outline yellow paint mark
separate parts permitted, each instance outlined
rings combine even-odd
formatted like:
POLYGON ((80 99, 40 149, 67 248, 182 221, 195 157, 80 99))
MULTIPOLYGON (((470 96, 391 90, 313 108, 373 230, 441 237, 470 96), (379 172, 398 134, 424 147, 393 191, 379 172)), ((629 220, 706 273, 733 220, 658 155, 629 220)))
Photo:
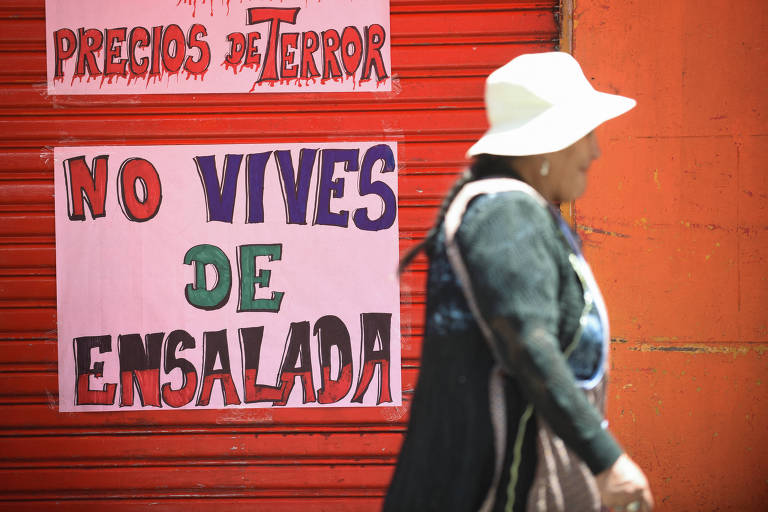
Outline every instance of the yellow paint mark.
POLYGON ((612 236, 615 236, 621 238, 629 238, 629 235, 622 233, 609 231, 584 225, 579 225, 578 228, 587 233, 594 233, 612 236))
POLYGON ((714 346, 702 343, 682 343, 670 345, 658 345, 657 342, 661 343, 665 342, 676 341, 678 337, 654 337, 650 340, 655 343, 642 343, 637 346, 630 346, 629 350, 644 352, 664 351, 665 352, 681 352, 697 354, 703 353, 712 354, 720 354, 745 355, 751 351, 753 351, 761 355, 768 350, 768 346, 764 344, 753 344, 757 346, 736 346, 724 345, 714 346))
POLYGON ((701 387, 699 386, 697 386, 696 389, 697 392, 700 392, 701 391, 701 387))
POLYGON ((716 242, 715 246, 718 247, 720 247, 721 244, 718 242, 716 242))
POLYGON ((650 339, 654 342, 670 342, 677 341, 679 338, 675 336, 670 337, 664 336, 656 336, 658 337, 653 337, 650 339))
POLYGON ((711 258, 711 254, 707 254, 705 257, 705 261, 707 261, 711 258))
POLYGON ((718 437, 719 435, 719 433, 718 432, 714 432, 713 437, 714 439, 714 437, 718 437))
POLYGON ((654 169, 653 174, 653 178, 656 185, 658 190, 660 190, 661 187, 659 179, 658 169, 654 169))

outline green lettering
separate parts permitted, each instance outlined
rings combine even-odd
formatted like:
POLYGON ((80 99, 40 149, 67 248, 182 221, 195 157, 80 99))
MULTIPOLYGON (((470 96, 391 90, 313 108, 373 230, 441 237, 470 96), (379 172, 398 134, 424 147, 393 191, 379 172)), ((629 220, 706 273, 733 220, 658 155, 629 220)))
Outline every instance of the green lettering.
POLYGON ((230 263, 225 253, 216 246, 205 244, 200 244, 188 250, 184 258, 184 264, 189 265, 194 263, 195 271, 195 278, 194 283, 187 284, 185 290, 185 296, 190 305, 200 309, 211 310, 220 308, 228 301, 231 289, 232 278, 230 263), (210 291, 207 287, 205 265, 213 265, 217 274, 217 282, 210 291))
POLYGON ((240 246, 238 250, 240 267, 240 299, 238 305, 238 312, 249 311, 272 312, 278 312, 285 292, 271 292, 271 298, 255 298, 255 287, 258 283, 259 288, 265 288, 269 286, 271 271, 266 269, 260 270, 256 274, 256 264, 255 259, 260 256, 266 256, 270 261, 281 260, 282 244, 254 244, 240 246))

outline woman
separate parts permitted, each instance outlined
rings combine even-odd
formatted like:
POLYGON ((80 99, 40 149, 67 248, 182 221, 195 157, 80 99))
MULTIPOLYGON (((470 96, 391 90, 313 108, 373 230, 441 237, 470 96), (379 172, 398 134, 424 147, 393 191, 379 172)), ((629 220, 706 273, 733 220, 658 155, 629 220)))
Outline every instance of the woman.
POLYGON ((430 260, 427 290, 426 330, 419 380, 412 404, 409 428, 383 509, 393 511, 600 510, 601 504, 620 510, 651 510, 653 503, 646 478, 605 428, 603 408, 609 337, 604 304, 575 235, 560 216, 556 205, 579 198, 585 190, 587 169, 600 154, 594 130, 601 123, 633 108, 634 100, 593 90, 576 61, 564 52, 521 55, 487 77, 485 99, 490 128, 467 153, 474 158, 470 169, 454 186, 425 242, 404 258, 402 268, 423 248, 430 260))

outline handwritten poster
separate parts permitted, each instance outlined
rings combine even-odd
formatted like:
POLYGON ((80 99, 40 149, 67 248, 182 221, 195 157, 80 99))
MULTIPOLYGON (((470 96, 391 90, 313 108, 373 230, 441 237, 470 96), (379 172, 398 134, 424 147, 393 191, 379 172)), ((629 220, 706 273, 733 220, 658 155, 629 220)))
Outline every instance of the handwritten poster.
POLYGON ((55 147, 55 185, 60 411, 151 410, 185 408, 389 406, 401 404, 399 287, 395 272, 398 255, 396 144, 378 142, 163 146, 55 147))
POLYGON ((137 94, 386 91, 391 90, 389 1, 383 0, 46 0, 46 39, 49 94, 137 94))

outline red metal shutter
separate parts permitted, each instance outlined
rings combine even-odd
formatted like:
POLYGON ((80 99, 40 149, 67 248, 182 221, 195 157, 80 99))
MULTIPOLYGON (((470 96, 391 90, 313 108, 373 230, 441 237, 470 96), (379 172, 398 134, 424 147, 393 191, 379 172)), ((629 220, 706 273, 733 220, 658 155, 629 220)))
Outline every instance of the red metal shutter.
POLYGON ((559 43, 559 1, 488 1, 484 2, 391 0, 393 91, 380 93, 97 96, 48 96, 46 92, 44 0, 1 0, 0 5, 0 456, 0 510, 81 510, 98 506, 121 511, 153 505, 162 510, 370 510, 378 507, 389 480, 404 430, 409 400, 417 375, 422 326, 424 261, 417 261, 402 279, 403 408, 292 410, 262 409, 59 414, 57 404, 56 286, 52 147, 60 146, 384 140, 397 140, 399 153, 401 252, 421 238, 431 223, 440 198, 465 164, 464 152, 486 127, 482 97, 484 76, 519 53, 556 49, 559 43))

